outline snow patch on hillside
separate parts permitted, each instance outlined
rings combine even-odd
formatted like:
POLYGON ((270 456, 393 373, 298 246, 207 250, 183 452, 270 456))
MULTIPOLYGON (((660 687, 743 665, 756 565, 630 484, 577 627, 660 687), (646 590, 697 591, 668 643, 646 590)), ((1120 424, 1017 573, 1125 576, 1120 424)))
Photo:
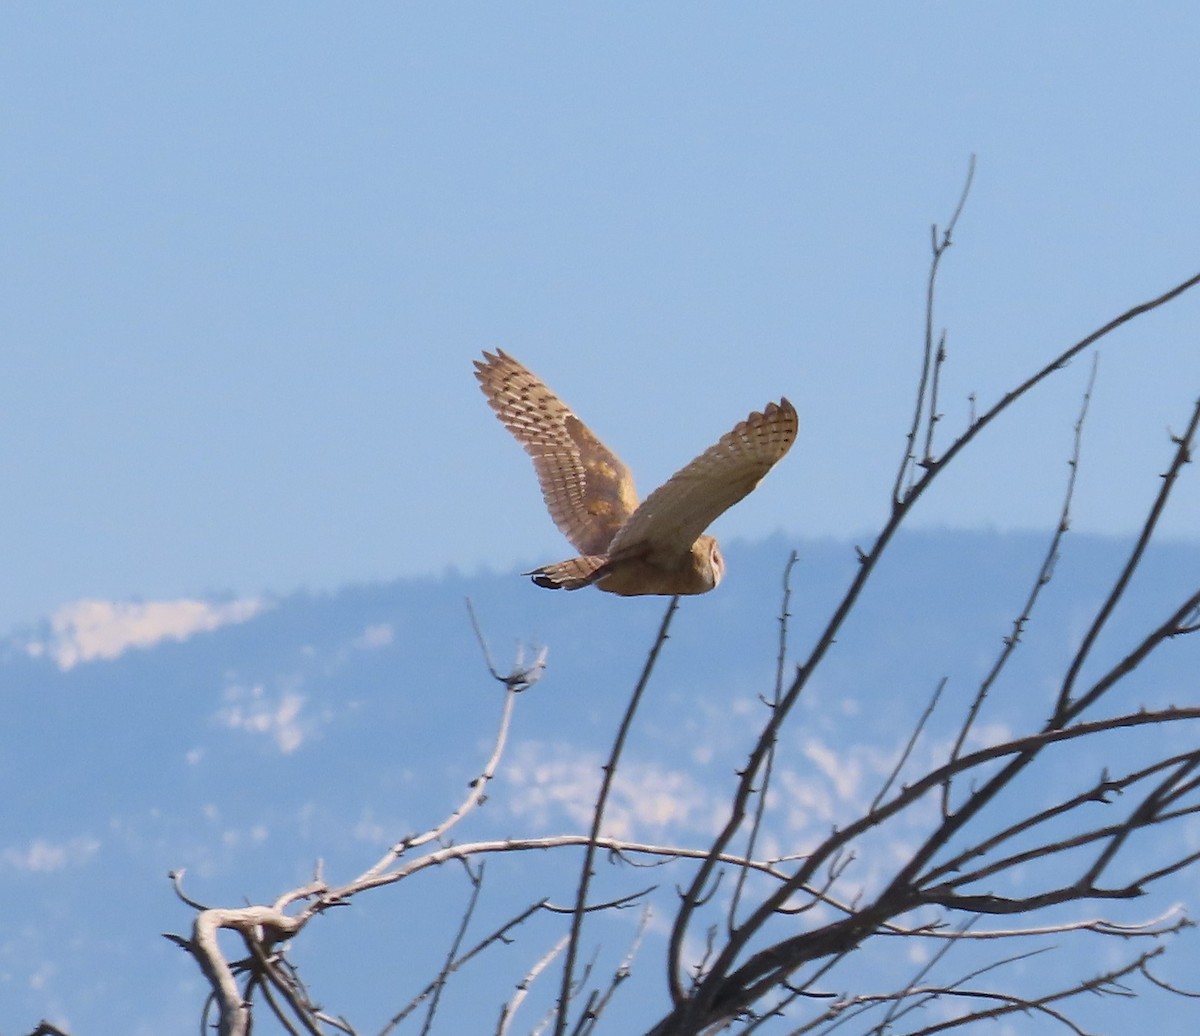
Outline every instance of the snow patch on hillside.
POLYGON ((192 599, 127 603, 88 599, 72 602, 61 607, 50 619, 47 636, 25 642, 25 650, 32 657, 50 657, 63 672, 83 662, 115 659, 131 648, 147 648, 166 640, 183 641, 197 633, 211 631, 228 624, 244 622, 263 611, 268 604, 260 598, 245 598, 221 603, 192 599))

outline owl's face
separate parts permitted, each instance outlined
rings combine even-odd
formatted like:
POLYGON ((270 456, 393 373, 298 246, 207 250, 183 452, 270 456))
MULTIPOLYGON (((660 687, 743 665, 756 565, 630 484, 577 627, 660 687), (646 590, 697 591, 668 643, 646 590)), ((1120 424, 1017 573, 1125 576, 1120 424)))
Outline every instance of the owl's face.
POLYGON ((700 562, 699 569, 711 581, 708 589, 714 589, 721 581, 725 568, 725 563, 717 542, 715 538, 706 535, 699 538, 697 542, 695 551, 700 562))

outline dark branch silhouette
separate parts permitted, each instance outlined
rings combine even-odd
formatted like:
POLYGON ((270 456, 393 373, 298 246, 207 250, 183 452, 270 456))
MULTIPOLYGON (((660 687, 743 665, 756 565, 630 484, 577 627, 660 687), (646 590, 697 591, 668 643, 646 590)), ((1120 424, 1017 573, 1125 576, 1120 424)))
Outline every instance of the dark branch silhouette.
POLYGON ((191 935, 169 937, 194 957, 211 990, 201 1018, 224 1036, 248 1034, 257 1011, 295 1033, 357 1033, 348 1016, 322 1008, 295 966, 306 927, 332 908, 356 905, 369 920, 363 897, 454 861, 467 877, 466 905, 449 906, 440 965, 378 1032, 435 1031, 466 967, 522 939, 511 995, 476 1029, 515 1033, 519 1011, 537 1011, 527 1031, 577 1036, 600 1032, 633 969, 646 966, 655 921, 664 927, 665 998, 640 1006, 639 1031, 657 1036, 730 1033, 939 1032, 1017 1014, 1082 1034, 1071 1007, 1086 994, 1127 998, 1136 990, 1187 998, 1198 996, 1156 973, 1170 940, 1192 924, 1186 910, 1152 905, 1159 883, 1200 863, 1200 855, 1169 834, 1200 811, 1200 705, 1147 705, 1119 692, 1155 653, 1184 649, 1200 626, 1200 588, 1141 608, 1128 644, 1111 644, 1112 619, 1138 575, 1190 458, 1200 422, 1200 400, 1170 443, 1162 476, 1130 551, 1087 620, 1077 647, 1059 671, 1042 673, 1044 697, 1027 688, 1019 724, 997 732, 983 720, 1014 683, 1014 663, 1066 548, 1096 372, 1094 360, 1065 455, 1067 474, 1044 553, 1031 564, 1021 598, 1006 602, 999 649, 979 682, 961 689, 947 676, 931 681, 924 707, 897 736, 863 803, 810 843, 766 856, 780 769, 791 742, 781 736, 915 505, 948 468, 965 464, 975 442, 1044 381, 1116 330, 1175 300, 1200 282, 1200 273, 1120 313, 1059 353, 988 407, 972 399, 968 423, 947 443, 938 401, 945 388, 948 335, 934 323, 938 275, 967 204, 975 161, 944 232, 933 226, 921 358, 912 410, 882 527, 859 559, 843 593, 791 668, 790 602, 794 553, 784 571, 774 685, 758 696, 763 715, 728 793, 725 813, 707 845, 655 844, 614 837, 603 825, 626 746, 680 601, 670 600, 617 726, 588 824, 554 835, 457 842, 502 763, 517 696, 532 688, 546 666, 545 649, 503 674, 496 668, 471 604, 469 620, 503 698, 495 741, 462 803, 428 829, 401 837, 384 856, 347 883, 329 884, 318 865, 311 880, 265 905, 207 907, 184 894, 182 871, 174 875, 176 893, 195 915, 191 935), (1141 941, 1118 965, 1080 965, 1050 989, 1033 989, 1016 968, 1065 940, 1141 941), (561 854, 563 866, 579 874, 570 903, 558 904, 536 887, 494 889, 483 862, 532 852, 561 854), (607 973, 597 955, 605 919, 636 907, 643 912, 621 961, 607 973), (896 965, 896 946, 920 947, 923 958, 905 969, 855 969, 852 960, 875 948, 896 965), (507 892, 506 920, 481 937, 470 935, 484 899, 507 892), (1138 922, 1101 915, 1105 906, 1135 900, 1152 904, 1138 922), (625 885, 596 902, 598 870, 606 857, 625 885), (233 961, 217 940, 221 932, 237 933, 245 955, 233 961), (657 896, 637 878, 650 866, 665 890, 657 896))

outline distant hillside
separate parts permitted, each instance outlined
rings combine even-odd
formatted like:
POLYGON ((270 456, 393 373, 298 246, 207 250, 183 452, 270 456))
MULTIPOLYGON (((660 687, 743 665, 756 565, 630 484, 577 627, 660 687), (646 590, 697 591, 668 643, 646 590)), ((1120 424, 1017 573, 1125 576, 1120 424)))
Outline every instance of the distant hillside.
MULTIPOLYGON (((490 745, 500 697, 484 666, 463 602, 470 596, 498 666, 510 667, 518 644, 549 647, 547 674, 522 700, 506 760, 486 806, 455 839, 579 829, 615 724, 664 611, 665 600, 543 592, 515 575, 454 575, 265 600, 75 607, 8 637, 0 664, 6 721, 0 743, 0 776, 10 790, 0 831, 0 868, 6 884, 0 940, 0 1032, 27 1032, 39 1018, 61 1019, 75 1033, 194 1033, 204 989, 193 963, 158 933, 187 930, 191 912, 174 900, 166 871, 186 866, 185 889, 201 901, 230 903, 272 896, 307 877, 319 857, 332 875, 357 874, 398 837, 436 821, 459 800, 490 745)), ((947 678, 947 724, 993 660, 1023 603, 1046 548, 1043 536, 924 532, 897 540, 802 703, 800 722, 781 746, 802 816, 775 836, 802 842, 806 828, 826 828, 873 787, 939 680, 947 678)), ((611 816, 624 834, 650 839, 697 839, 710 830, 775 679, 784 565, 795 547, 787 667, 801 659, 857 569, 853 544, 776 539, 727 545, 728 576, 716 593, 683 602, 631 742, 627 775, 611 816)), ((1047 679, 1063 665, 1129 547, 1121 542, 1069 535, 1056 571, 986 719, 1004 725, 1018 709, 1047 709, 1047 679)), ((392 889, 379 900, 390 936, 385 983, 343 959, 334 935, 361 906, 328 918, 313 942, 313 969, 330 968, 330 984, 373 1020, 409 996, 427 964, 408 960, 412 925, 437 925, 436 901, 462 891, 442 874, 428 879, 426 898, 392 889)), ((1193 589, 1200 568, 1200 545, 1156 547, 1103 643, 1108 658, 1128 648, 1133 623, 1193 589)), ((1198 670, 1193 646, 1182 643, 1131 690, 1147 702, 1195 699, 1198 670)))

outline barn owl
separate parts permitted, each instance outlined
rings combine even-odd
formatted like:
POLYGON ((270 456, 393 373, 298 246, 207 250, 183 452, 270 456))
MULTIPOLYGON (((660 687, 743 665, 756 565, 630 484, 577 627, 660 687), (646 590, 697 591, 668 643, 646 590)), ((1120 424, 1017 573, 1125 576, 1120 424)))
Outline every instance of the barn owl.
POLYGON ((703 532, 713 520, 748 494, 791 446, 798 431, 798 416, 786 397, 751 414, 639 504, 630 471, 536 375, 500 350, 474 362, 476 376, 491 407, 532 458, 550 517, 581 555, 525 573, 543 588, 575 590, 588 585, 622 596, 696 594, 712 591, 722 579, 725 564, 716 540, 703 532))

